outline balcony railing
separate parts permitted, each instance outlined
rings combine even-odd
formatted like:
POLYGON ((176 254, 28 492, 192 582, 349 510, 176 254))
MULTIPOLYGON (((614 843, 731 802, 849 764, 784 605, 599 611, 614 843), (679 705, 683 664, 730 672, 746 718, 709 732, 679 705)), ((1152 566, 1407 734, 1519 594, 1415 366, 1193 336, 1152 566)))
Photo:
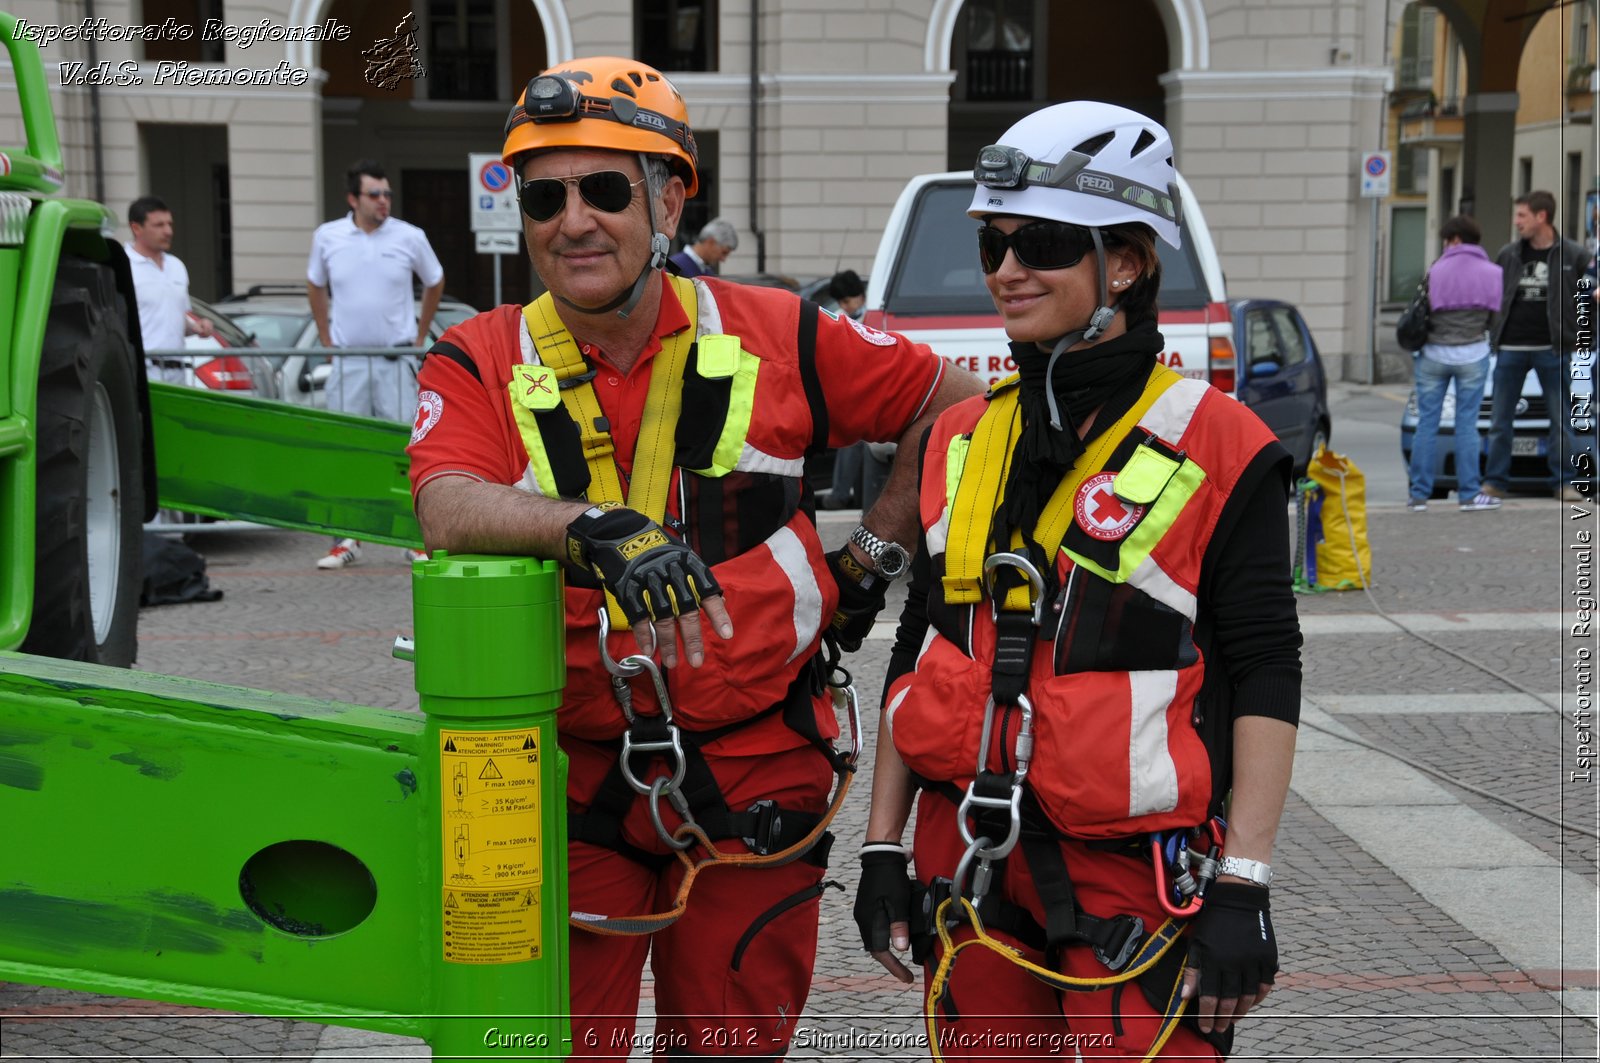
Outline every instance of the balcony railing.
POLYGON ((972 101, 1025 100, 1032 98, 1032 76, 1033 58, 1031 53, 1008 50, 969 51, 967 55, 967 98, 972 101))

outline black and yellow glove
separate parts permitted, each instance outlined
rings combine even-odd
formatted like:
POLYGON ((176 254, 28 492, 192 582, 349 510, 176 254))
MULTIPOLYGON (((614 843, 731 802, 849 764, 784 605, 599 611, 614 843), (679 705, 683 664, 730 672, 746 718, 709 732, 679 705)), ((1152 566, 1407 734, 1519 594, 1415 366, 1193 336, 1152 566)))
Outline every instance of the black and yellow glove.
POLYGON ((885 606, 889 580, 869 570, 859 562, 847 546, 827 554, 828 566, 839 589, 839 601, 829 626, 841 649, 848 653, 859 650, 864 639, 871 631, 877 616, 885 606))
POLYGON ((629 623, 665 619, 698 609, 703 598, 722 594, 708 566, 682 542, 670 537, 662 527, 642 513, 614 504, 589 508, 568 525, 566 533, 567 561, 576 568, 593 573, 620 605, 629 623))

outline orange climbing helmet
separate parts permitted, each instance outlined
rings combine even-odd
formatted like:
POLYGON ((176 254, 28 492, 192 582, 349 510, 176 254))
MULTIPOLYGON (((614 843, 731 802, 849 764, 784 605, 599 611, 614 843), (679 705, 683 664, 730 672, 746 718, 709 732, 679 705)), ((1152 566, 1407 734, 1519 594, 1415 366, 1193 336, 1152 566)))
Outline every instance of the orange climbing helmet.
POLYGON ((541 73, 529 81, 507 118, 502 159, 510 165, 524 152, 566 147, 615 150, 666 156, 685 182, 690 197, 698 190, 697 147, 683 98, 670 80, 649 65, 620 57, 573 58, 541 73))

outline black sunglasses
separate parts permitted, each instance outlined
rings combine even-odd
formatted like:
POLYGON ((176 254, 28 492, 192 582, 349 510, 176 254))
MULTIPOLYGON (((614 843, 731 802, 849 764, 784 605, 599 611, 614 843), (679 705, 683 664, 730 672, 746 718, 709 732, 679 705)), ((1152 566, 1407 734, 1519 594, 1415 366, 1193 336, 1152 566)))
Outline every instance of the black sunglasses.
POLYGON ((605 170, 564 178, 541 178, 523 182, 519 194, 522 211, 536 222, 547 222, 562 210, 566 202, 568 183, 576 182, 581 198, 594 208, 609 213, 622 213, 632 201, 634 188, 645 180, 632 181, 621 171, 605 170))
POLYGON ((1052 270, 1069 268, 1078 264, 1094 246, 1092 235, 1087 227, 1056 221, 1036 221, 1022 226, 1008 234, 990 225, 985 225, 978 230, 980 266, 984 274, 992 274, 1000 268, 1009 248, 1015 252, 1018 262, 1026 268, 1037 270, 1052 270))

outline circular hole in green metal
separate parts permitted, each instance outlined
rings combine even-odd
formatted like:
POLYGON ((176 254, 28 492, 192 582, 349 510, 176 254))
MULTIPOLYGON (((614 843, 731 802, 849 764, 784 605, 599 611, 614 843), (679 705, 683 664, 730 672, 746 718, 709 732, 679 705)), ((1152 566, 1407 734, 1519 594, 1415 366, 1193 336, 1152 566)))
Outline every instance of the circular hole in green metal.
POLYGON ((269 925, 294 936, 312 938, 328 937, 349 931, 366 919, 376 905, 376 884, 368 868, 355 855, 323 841, 293 840, 276 843, 258 851, 243 866, 239 881, 240 894, 246 905, 269 925))

